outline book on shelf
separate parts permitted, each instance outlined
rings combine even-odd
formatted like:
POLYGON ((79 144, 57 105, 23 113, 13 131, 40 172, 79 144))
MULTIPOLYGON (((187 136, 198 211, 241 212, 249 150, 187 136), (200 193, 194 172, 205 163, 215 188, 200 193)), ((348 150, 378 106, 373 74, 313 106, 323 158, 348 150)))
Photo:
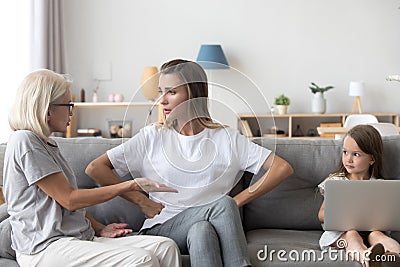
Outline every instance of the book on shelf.
POLYGON ((320 123, 320 127, 317 128, 317 129, 319 133, 320 137, 334 138, 336 134, 342 134, 343 132, 343 130, 342 123, 320 123))
POLYGON ((240 129, 239 129, 242 134, 247 137, 253 137, 253 133, 252 132, 249 124, 247 120, 243 119, 240 120, 240 126, 239 124, 240 129))
POLYGON ((101 130, 96 128, 79 128, 81 129, 77 129, 77 135, 80 136, 101 136, 101 130))

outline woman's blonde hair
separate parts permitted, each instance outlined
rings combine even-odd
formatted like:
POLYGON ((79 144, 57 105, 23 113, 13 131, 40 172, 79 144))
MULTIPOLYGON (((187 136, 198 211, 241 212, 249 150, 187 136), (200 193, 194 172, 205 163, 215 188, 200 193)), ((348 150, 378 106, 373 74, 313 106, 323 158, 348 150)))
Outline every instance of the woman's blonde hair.
MULTIPOLYGON (((189 100, 197 99, 195 101, 191 101, 191 108, 193 109, 195 117, 200 123, 204 127, 213 129, 218 128, 223 128, 224 126, 220 124, 213 121, 210 115, 208 108, 208 87, 207 76, 205 72, 202 67, 198 64, 194 62, 186 60, 180 59, 174 59, 163 64, 160 70, 160 74, 177 74, 181 81, 185 84, 188 91, 189 100)), ((165 120, 158 125, 160 125, 169 127, 170 126, 165 120)))
POLYGON ((32 72, 25 77, 18 90, 13 107, 9 115, 9 125, 13 131, 20 130, 29 130, 33 132, 41 138, 46 141, 51 133, 48 124, 47 117, 50 104, 54 103, 65 94, 71 85, 72 81, 68 79, 65 75, 59 74, 47 69, 40 69, 32 72))

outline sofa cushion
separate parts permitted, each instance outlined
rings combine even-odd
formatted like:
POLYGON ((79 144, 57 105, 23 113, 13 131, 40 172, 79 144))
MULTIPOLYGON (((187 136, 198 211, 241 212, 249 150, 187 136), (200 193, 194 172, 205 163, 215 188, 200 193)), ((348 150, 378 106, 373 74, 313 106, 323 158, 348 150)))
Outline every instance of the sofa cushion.
POLYGON ((331 256, 327 253, 322 254, 318 242, 322 231, 304 231, 273 229, 259 229, 247 232, 246 237, 248 244, 248 250, 252 266, 283 266, 333 266, 362 266, 357 262, 347 260, 343 250, 336 250, 331 256))
POLYGON ((19 267, 18 263, 14 260, 12 260, 4 258, 0 258, 0 267, 19 267))
POLYGON ((4 258, 13 259, 15 260, 15 252, 11 247, 11 225, 9 219, 10 218, 7 218, 0 223, 0 235, 1 239, 0 246, 0 257, 4 258))
MULTIPOLYGON (((108 150, 122 143, 122 139, 117 139, 95 138, 91 137, 89 138, 54 138, 56 141, 64 158, 66 159, 73 170, 77 178, 78 187, 82 189, 87 188, 92 188, 97 186, 96 182, 89 177, 85 174, 85 170, 89 163, 93 160, 99 156, 103 154, 108 150)), ((122 178, 125 180, 130 179, 132 177, 128 176, 122 178)))
POLYGON ((4 156, 6 148, 6 144, 5 143, 1 143, 3 144, 0 144, 0 176, 1 174, 0 179, 0 186, 3 186, 3 170, 4 156))
POLYGON ((391 237, 396 240, 400 243, 400 231, 392 231, 390 234, 391 237))
MULTIPOLYGON (((246 205, 243 210, 244 220, 243 224, 246 231, 254 229, 263 228, 296 229, 299 230, 320 230, 321 226, 317 216, 320 207, 323 199, 317 189, 317 185, 327 177, 330 173, 335 172, 338 168, 341 160, 342 140, 312 139, 263 139, 256 140, 257 143, 274 151, 278 155, 289 162, 294 170, 294 174, 292 175, 276 188, 267 194, 252 202, 246 205)), ((398 156, 400 149, 400 136, 383 136, 384 148, 384 154, 383 158, 384 176, 389 179, 400 179, 400 164, 398 164, 398 156)), ((263 173, 259 173, 254 179, 259 179, 263 173)), ((248 184, 251 180, 247 179, 248 184)))
POLYGON ((388 179, 393 179, 400 180, 400 166, 399 162, 400 144, 400 136, 384 136, 383 138, 382 136, 384 146, 383 173, 384 177, 388 179))
POLYGON ((5 202, 4 204, 0 205, 0 222, 4 220, 9 217, 9 215, 7 211, 7 206, 5 202))
POLYGON ((140 230, 145 218, 139 207, 131 202, 126 200, 121 197, 116 197, 106 202, 102 203, 86 208, 87 211, 98 221, 105 225, 113 223, 127 223, 129 228, 136 232, 140 230))
MULTIPOLYGON (((294 170, 294 174, 287 179, 276 188, 267 194, 248 204, 244 208, 244 227, 246 231, 260 228, 264 228, 320 230, 321 226, 317 216, 320 207, 322 202, 322 197, 316 189, 318 184, 339 166, 339 159, 341 148, 341 141, 335 140, 317 139, 319 140, 299 139, 262 139, 262 145, 274 151, 278 155, 290 163, 294 170)), ((254 179, 259 179, 263 173, 261 171, 254 179)))

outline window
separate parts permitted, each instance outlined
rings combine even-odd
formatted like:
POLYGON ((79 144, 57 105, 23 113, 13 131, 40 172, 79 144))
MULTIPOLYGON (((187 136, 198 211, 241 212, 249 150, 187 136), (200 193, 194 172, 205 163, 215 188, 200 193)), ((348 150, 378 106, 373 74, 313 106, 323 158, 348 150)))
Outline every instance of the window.
POLYGON ((6 142, 11 131, 8 122, 8 115, 14 99, 17 90, 22 80, 30 70, 29 66, 30 62, 30 33, 29 23, 30 17, 30 5, 28 1, 24 0, 7 0, 0 3, 0 31, 2 35, 2 40, 0 43, 0 71, 1 75, 0 94, 0 143, 6 142))

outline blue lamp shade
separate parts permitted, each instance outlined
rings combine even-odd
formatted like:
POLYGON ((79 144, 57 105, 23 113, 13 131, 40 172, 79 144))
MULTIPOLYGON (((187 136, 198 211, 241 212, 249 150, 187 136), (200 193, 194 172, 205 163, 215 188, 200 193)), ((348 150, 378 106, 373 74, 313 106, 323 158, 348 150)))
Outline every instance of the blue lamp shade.
POLYGON ((206 45, 201 45, 200 51, 199 51, 197 59, 197 63, 201 65, 204 69, 228 69, 229 65, 222 49, 221 45, 212 45, 208 44, 206 45))

